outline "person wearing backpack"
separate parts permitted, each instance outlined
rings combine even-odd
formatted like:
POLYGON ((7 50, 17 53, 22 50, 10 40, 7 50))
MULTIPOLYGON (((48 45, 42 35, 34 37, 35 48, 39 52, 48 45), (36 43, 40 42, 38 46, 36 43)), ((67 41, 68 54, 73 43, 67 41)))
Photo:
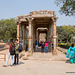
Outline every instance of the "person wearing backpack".
POLYGON ((15 39, 15 44, 16 48, 15 46, 15 52, 14 63, 13 65, 15 65, 19 63, 19 56, 20 44, 18 43, 18 39, 15 39))
POLYGON ((7 64, 10 57, 11 55, 11 65, 9 66, 13 66, 13 55, 15 55, 15 45, 13 41, 13 39, 10 40, 11 44, 9 44, 9 51, 7 59, 5 65, 3 65, 3 67, 7 67, 7 64))
POLYGON ((19 53, 22 52, 23 47, 22 49, 22 43, 19 43, 20 47, 19 48, 19 53))
POLYGON ((44 45, 45 47, 44 40, 41 44, 41 52, 44 52, 44 45))
POLYGON ((26 46, 26 50, 24 51, 28 51, 28 41, 26 40, 25 44, 26 46))
POLYGON ((38 43, 36 39, 35 44, 35 49, 37 52, 38 43))

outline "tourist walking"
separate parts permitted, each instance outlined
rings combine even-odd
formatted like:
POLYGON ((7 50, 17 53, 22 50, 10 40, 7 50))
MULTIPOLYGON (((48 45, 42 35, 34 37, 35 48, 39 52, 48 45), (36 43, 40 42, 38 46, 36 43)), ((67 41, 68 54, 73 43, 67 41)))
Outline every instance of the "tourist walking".
POLYGON ((69 49, 67 50, 66 57, 69 58, 71 63, 74 63, 75 57, 75 48, 73 43, 70 48, 69 46, 69 49))
POLYGON ((41 52, 44 52, 44 45, 45 47, 44 42, 42 42, 41 47, 41 52))
POLYGON ((9 45, 9 50, 8 57, 7 57, 5 65, 3 65, 3 67, 7 67, 7 64, 9 60, 9 59, 11 55, 11 65, 9 66, 13 66, 13 55, 15 55, 15 45, 13 41, 13 39, 10 40, 11 43, 9 45))
POLYGON ((52 53, 54 50, 54 44, 52 44, 52 53))
POLYGON ((35 49, 37 52, 38 43, 37 45, 37 41, 36 39, 35 45, 35 49))
POLYGON ((19 56, 20 44, 18 43, 18 39, 15 39, 15 44, 16 48, 15 46, 15 52, 14 63, 13 65, 15 65, 19 63, 19 56))

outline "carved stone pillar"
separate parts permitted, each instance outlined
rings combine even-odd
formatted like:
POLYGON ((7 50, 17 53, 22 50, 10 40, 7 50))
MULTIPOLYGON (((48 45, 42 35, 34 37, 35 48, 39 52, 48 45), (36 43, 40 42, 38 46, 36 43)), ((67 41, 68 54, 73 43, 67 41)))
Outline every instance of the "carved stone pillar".
POLYGON ((47 40, 45 41, 48 41, 48 34, 49 28, 47 31, 47 36, 46 34, 47 40))
POLYGON ((22 25, 20 25, 20 43, 22 43, 22 25))
POLYGON ((53 26, 53 31, 54 29, 53 35, 54 33, 53 38, 54 49, 53 53, 54 55, 57 54, 56 49, 56 37, 57 39, 56 32, 56 21, 54 21, 53 26))
MULTIPOLYGON (((36 34, 37 42, 38 42, 39 37, 38 30, 36 30, 36 34)), ((39 43, 37 43, 37 44, 38 44, 39 43)))
POLYGON ((28 39, 29 45, 29 53, 32 54, 33 48, 33 29, 32 20, 29 20, 29 38, 28 36, 29 41, 28 39))
POLYGON ((35 52, 35 43, 36 39, 35 38, 35 34, 36 30, 35 29, 35 25, 33 23, 33 47, 35 52))
MULTIPOLYGON (((51 25, 49 25, 48 32, 48 42, 52 41, 50 40, 50 36, 51 28, 50 29, 51 25)), ((51 44, 50 42, 48 45, 49 52, 51 52, 51 46, 50 48, 51 44)))
POLYGON ((25 35, 26 31, 24 30, 26 30, 26 26, 24 24, 23 27, 23 49, 25 49, 25 35))
POLYGON ((18 44, 19 42, 19 38, 20 38, 19 34, 20 24, 18 24, 17 27, 17 34, 18 44))

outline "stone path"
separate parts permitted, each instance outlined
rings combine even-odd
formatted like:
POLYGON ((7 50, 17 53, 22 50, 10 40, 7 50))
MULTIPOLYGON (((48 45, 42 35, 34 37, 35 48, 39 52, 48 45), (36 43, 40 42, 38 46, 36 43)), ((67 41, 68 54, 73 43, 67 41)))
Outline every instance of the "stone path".
POLYGON ((25 60, 27 61, 23 60, 20 60, 20 61, 19 65, 11 67, 9 66, 10 64, 10 62, 8 63, 8 67, 4 67, 6 68, 2 67, 5 62, 0 62, 0 75, 75 75, 75 73, 68 73, 71 72, 75 72, 75 64, 66 63, 63 61, 48 61, 34 60, 25 60))
MULTIPOLYGON (((53 55, 50 53, 45 53, 37 52, 33 53, 33 56, 27 58, 30 58, 28 60, 24 60, 20 59, 19 65, 18 65, 11 67, 10 66, 11 60, 9 60, 8 65, 7 67, 2 67, 5 63, 6 62, 2 59, 0 59, 0 75, 75 75, 74 71, 75 73, 75 64, 70 64, 70 62, 65 60, 67 60, 67 59, 62 61, 62 60, 59 59, 64 59, 65 58, 65 54, 64 54, 60 51, 57 52, 59 53, 55 56, 51 56, 53 55)), ((0 52, 1 53, 5 53, 7 56, 8 52, 8 48, 7 50, 1 51, 0 52)))
MULTIPOLYGON (((43 52, 45 53, 37 52, 39 51, 32 53, 34 54, 30 57, 27 57, 31 60, 37 60, 50 61, 66 61, 67 60, 66 56, 64 52, 66 52, 68 50, 63 48, 57 47, 57 55, 54 55, 53 57, 52 53, 48 52, 48 53, 43 52)), ((40 51, 41 51, 40 47, 39 50, 40 51)))

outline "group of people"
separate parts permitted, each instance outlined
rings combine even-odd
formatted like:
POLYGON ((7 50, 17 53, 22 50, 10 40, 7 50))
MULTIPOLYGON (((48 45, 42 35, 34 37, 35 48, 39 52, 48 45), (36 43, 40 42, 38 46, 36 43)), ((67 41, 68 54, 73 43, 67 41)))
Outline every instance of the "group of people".
POLYGON ((19 43, 18 44, 18 39, 15 39, 15 42, 12 38, 10 41, 9 48, 9 50, 8 57, 7 57, 5 65, 3 65, 3 67, 7 67, 7 64, 10 57, 11 55, 11 65, 9 66, 18 65, 19 63, 19 52, 21 52, 20 47, 21 47, 19 43), (14 63, 13 60, 13 56, 14 58, 14 63))
MULTIPOLYGON (((19 42, 18 44, 18 39, 15 39, 15 42, 12 38, 10 41, 11 43, 9 45, 9 50, 8 57, 7 57, 5 65, 3 65, 3 67, 7 67, 7 64, 10 57, 11 55, 11 65, 10 66, 16 65, 19 64, 19 54, 22 50, 21 44, 19 42), (14 63, 13 60, 13 56, 14 58, 14 63)), ((70 58, 70 62, 73 63, 75 62, 75 48, 73 43, 70 48, 67 50, 66 57, 69 58, 70 58)), ((41 46, 40 44, 41 48, 41 52, 44 52, 44 47, 45 49, 46 54, 48 51, 48 44, 52 42, 41 42, 41 46)), ((37 51, 38 44, 37 40, 35 43, 35 48, 37 51)), ((26 50, 28 50, 28 42, 26 40, 26 50)), ((52 49, 54 49, 53 43, 52 45, 52 49)))
MULTIPOLYGON (((35 49, 37 52, 37 47, 40 46, 41 46, 41 52, 44 52, 44 48, 46 53, 48 52, 48 44, 52 42, 44 42, 44 41, 39 43, 39 42, 36 41, 35 44, 35 49)), ((52 50, 54 50, 54 45, 52 43, 52 50)))

